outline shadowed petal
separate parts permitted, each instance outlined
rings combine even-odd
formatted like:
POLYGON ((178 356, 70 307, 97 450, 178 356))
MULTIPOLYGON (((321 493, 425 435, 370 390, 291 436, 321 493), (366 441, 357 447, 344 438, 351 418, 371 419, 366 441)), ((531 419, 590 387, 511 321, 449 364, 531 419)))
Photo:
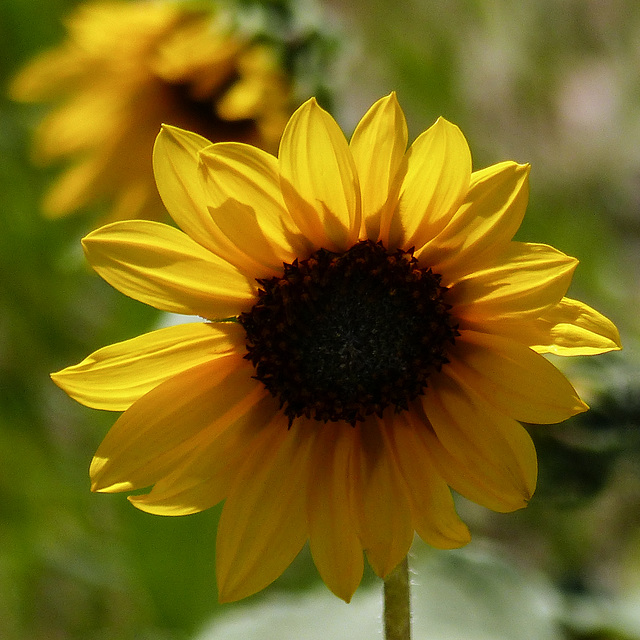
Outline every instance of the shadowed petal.
POLYGON ((499 412, 472 390, 464 387, 457 381, 443 371, 442 375, 434 376, 422 400, 425 413, 437 438, 452 458, 447 465, 440 454, 434 455, 439 471, 449 485, 467 497, 493 509, 509 511, 525 506, 534 492, 537 473, 536 452, 530 438, 522 426, 515 420, 499 412), (470 484, 472 491, 466 491, 470 484))
POLYGON ((306 491, 313 437, 301 430, 287 428, 287 420, 280 413, 271 424, 266 426, 247 455, 226 500, 218 527, 216 550, 216 565, 220 602, 227 602, 244 598, 264 588, 276 579, 292 561, 301 549, 307 537, 306 506, 306 491))
POLYGON ((384 433, 408 490, 413 520, 416 531, 425 542, 442 549, 456 548, 466 544, 471 540, 468 528, 457 515, 450 489, 436 470, 432 458, 436 452, 429 448, 428 443, 419 432, 431 427, 419 424, 415 427, 407 422, 404 414, 399 414, 386 421, 384 433))
POLYGON ((200 154, 200 169, 204 182, 207 195, 207 205, 213 219, 229 241, 243 252, 274 271, 281 270, 283 262, 291 262, 308 251, 308 244, 294 224, 285 206, 281 191, 277 159, 271 155, 254 147, 238 143, 219 143, 204 149, 200 154))
POLYGON ((200 439, 202 443, 195 449, 168 475, 160 479, 149 494, 128 497, 129 501, 139 509, 156 515, 174 516, 191 514, 210 508, 226 498, 242 463, 252 449, 254 438, 272 421, 277 410, 277 405, 261 386, 256 386, 247 398, 227 414, 207 427, 200 439))
POLYGON ((501 336, 464 330, 456 340, 456 348, 449 356, 459 378, 504 414, 524 422, 543 424, 551 424, 563 421, 572 416, 588 409, 566 377, 544 357, 518 342, 501 336))
POLYGON ((392 208, 396 200, 400 182, 396 177, 406 150, 408 134, 406 120, 397 100, 395 91, 388 96, 377 101, 369 110, 357 125, 350 142, 350 148, 358 173, 362 196, 362 213, 363 231, 361 237, 376 241, 380 238, 387 244, 387 237, 380 237, 382 228, 387 235, 392 208))
POLYGON ((292 116, 283 134, 279 154, 282 193, 290 213, 297 225, 315 246, 344 252, 357 241, 361 222, 360 189, 355 165, 345 137, 334 119, 312 99, 302 105, 292 116))
POLYGON ((191 323, 160 329, 98 350, 78 364, 51 375, 53 381, 75 400, 87 406, 103 410, 124 411, 135 401, 162 382, 188 369, 231 353, 244 351, 244 334, 241 326, 234 323, 191 323))
POLYGON ((123 293, 135 299, 165 311, 190 315, 197 315, 213 320, 237 315, 251 306, 254 301, 254 284, 234 267, 192 240, 189 236, 170 226, 150 221, 137 220, 112 223, 91 233, 82 240, 88 261, 101 277, 123 293))
POLYGON ((406 165, 397 210, 391 222, 390 245, 419 250, 445 227, 466 196, 471 179, 471 155, 466 141, 459 128, 440 117, 432 126, 415 140, 405 156, 406 165))
MULTIPOLYGON (((437 436, 427 418, 413 413, 407 413, 405 418, 413 427, 415 434, 424 441, 424 446, 432 452, 434 468, 447 484, 459 494, 476 503, 497 512, 510 512, 525 507, 527 502, 519 490, 503 484, 500 476, 485 473, 485 468, 481 460, 471 465, 467 462, 457 458, 445 448, 437 436)), ((516 423, 521 429, 528 436, 520 424, 516 423)))
POLYGON ((250 377, 254 371, 242 356, 233 354, 199 365, 165 381, 135 402, 116 422, 109 431, 97 451, 91 464, 92 490, 107 492, 127 491, 151 485, 169 473, 191 451, 202 444, 201 437, 207 427, 230 412, 238 412, 238 405, 252 406, 257 400, 251 393, 260 383, 250 377))
MULTIPOLYGON (((353 429, 347 428, 342 424, 329 423, 320 427, 318 436, 313 446, 313 455, 308 492, 307 515, 309 526, 310 549, 316 566, 323 580, 335 595, 349 602, 362 577, 364 565, 362 546, 358 538, 351 510, 351 483, 350 463, 355 440, 353 429)), ((310 428, 317 429, 317 425, 307 424, 296 424, 296 428, 306 429, 310 428)))
POLYGON ((395 568, 406 555, 412 543, 414 532, 409 502, 404 482, 393 460, 393 456, 386 446, 381 433, 382 427, 373 415, 366 422, 354 427, 357 436, 354 448, 352 465, 354 480, 354 509, 358 519, 357 524, 359 535, 371 566, 378 576, 384 578, 395 568))

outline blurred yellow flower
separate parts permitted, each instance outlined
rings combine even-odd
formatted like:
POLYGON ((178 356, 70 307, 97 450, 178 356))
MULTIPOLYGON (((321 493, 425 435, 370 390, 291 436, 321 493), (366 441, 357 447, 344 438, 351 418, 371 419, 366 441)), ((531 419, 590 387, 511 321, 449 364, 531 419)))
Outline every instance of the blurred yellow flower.
POLYGON ((101 200, 112 206, 106 220, 137 218, 159 219, 166 214, 155 187, 150 159, 154 140, 162 122, 196 131, 214 141, 237 140, 275 151, 284 127, 292 111, 289 81, 273 49, 231 29, 223 12, 212 13, 169 2, 103 3, 81 4, 68 20, 68 39, 59 47, 39 55, 12 81, 11 94, 14 99, 27 102, 52 101, 62 102, 39 126, 34 144, 36 161, 43 163, 68 159, 72 164, 47 194, 42 208, 49 217, 62 216, 101 200))
POLYGON ((371 106, 348 143, 333 118, 311 99, 295 112, 284 131, 278 157, 239 142, 211 144, 199 135, 164 126, 154 148, 154 168, 160 195, 179 229, 151 221, 117 222, 92 232, 83 240, 88 260, 103 278, 127 295, 165 311, 201 316, 204 322, 168 327, 104 348, 52 377, 74 399, 91 407, 124 412, 106 436, 91 465, 92 489, 108 493, 154 486, 148 494, 129 497, 134 506, 154 514, 177 515, 199 512, 225 500, 217 538, 217 574, 221 601, 236 600, 260 590, 280 575, 307 541, 321 577, 334 593, 348 602, 362 577, 364 550, 375 573, 384 578, 407 554, 415 532, 433 546, 450 549, 468 543, 470 533, 456 513, 450 487, 473 501, 502 513, 524 507, 534 492, 537 473, 536 451, 521 423, 556 423, 587 409, 569 382, 542 354, 571 356, 601 353, 620 348, 618 332, 610 321, 583 303, 564 297, 578 261, 548 246, 511 241, 523 218, 528 198, 528 166, 507 161, 472 173, 470 150, 459 128, 441 118, 407 149, 407 127, 394 93, 371 106))

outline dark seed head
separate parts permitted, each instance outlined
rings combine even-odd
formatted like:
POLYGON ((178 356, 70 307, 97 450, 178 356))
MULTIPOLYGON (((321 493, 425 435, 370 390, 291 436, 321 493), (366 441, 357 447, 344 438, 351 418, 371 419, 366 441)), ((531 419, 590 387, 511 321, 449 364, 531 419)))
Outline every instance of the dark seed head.
POLYGON ((373 413, 380 415, 390 404, 397 411, 408 409, 408 402, 424 392, 429 375, 447 363, 446 353, 458 334, 445 301, 447 288, 440 285, 441 276, 419 266, 411 251, 388 252, 381 243, 362 241, 341 255, 321 249, 305 260, 285 264, 283 276, 260 280, 259 299, 250 312, 241 314, 239 320, 246 332, 247 357, 255 366, 256 376, 279 401, 290 421, 301 415, 325 421, 345 421, 353 425, 373 413))

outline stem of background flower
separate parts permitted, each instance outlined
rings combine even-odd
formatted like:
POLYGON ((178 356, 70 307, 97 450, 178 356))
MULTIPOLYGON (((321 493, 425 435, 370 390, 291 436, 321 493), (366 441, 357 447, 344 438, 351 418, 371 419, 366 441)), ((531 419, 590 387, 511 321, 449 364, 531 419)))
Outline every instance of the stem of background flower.
POLYGON ((411 632, 411 613, 409 573, 407 556, 389 575, 384 582, 384 608, 385 640, 410 640, 411 632))

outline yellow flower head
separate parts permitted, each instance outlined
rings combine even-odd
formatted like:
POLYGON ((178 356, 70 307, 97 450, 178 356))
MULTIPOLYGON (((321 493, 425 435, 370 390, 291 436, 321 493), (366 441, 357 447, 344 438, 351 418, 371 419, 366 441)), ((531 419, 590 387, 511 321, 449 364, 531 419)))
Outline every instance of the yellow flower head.
POLYGON ((81 4, 68 21, 68 39, 60 46, 37 57, 16 77, 11 88, 12 97, 25 102, 56 101, 63 103, 40 124, 34 145, 36 160, 46 163, 64 159, 73 162, 48 193, 43 206, 45 213, 57 218, 98 201, 108 201, 112 207, 107 219, 140 218, 159 219, 166 213, 157 193, 149 158, 160 124, 166 123, 196 131, 214 141, 233 140, 247 142, 274 152, 291 111, 290 83, 274 50, 231 28, 222 12, 213 13, 191 9, 189 5, 163 2, 105 3, 81 4))
POLYGON ((384 577, 406 556, 415 532, 433 546, 453 549, 469 542, 469 531, 457 515, 450 488, 490 509, 505 513, 525 506, 535 490, 537 467, 533 443, 521 423, 556 423, 587 409, 569 382, 542 354, 585 355, 620 349, 618 331, 610 321, 583 303, 564 297, 578 261, 548 246, 511 241, 525 214, 529 166, 505 162, 472 173, 469 148, 459 128, 441 118, 407 149, 407 127, 394 93, 371 106, 348 143, 334 119, 310 99, 295 112, 284 131, 278 157, 239 142, 211 144, 199 135, 164 126, 154 148, 154 167, 160 195, 179 229, 149 221, 117 222, 93 232, 83 240, 88 260, 103 278, 127 295, 166 311, 202 316, 203 322, 165 328, 103 349, 52 377, 70 396, 91 407, 124 412, 106 436, 91 465, 92 490, 114 492, 153 487, 149 493, 128 498, 136 507, 155 514, 178 515, 198 512, 225 500, 218 531, 217 574, 221 601, 240 599, 261 589, 279 576, 308 540, 316 566, 331 591, 348 601, 362 578, 364 550, 375 573, 384 577))

